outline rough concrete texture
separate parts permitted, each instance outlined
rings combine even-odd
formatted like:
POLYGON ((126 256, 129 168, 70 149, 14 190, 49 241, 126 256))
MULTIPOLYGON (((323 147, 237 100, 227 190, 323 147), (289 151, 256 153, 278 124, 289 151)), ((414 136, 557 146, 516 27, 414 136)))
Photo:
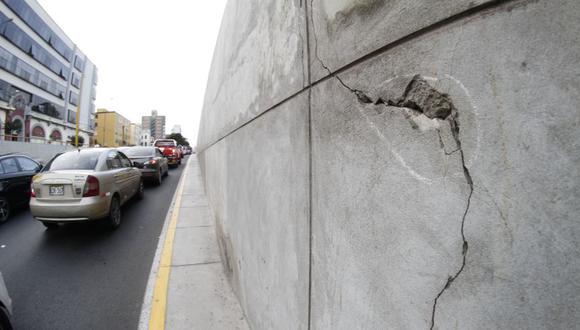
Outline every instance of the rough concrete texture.
POLYGON ((309 243, 308 226, 308 157, 307 122, 308 110, 307 97, 303 95, 284 104, 276 111, 266 113, 206 151, 202 157, 208 164, 205 170, 206 190, 216 216, 216 229, 225 268, 229 269, 233 284, 252 328, 261 329, 307 329, 308 309, 308 249, 309 243), (221 173, 212 168, 214 164, 226 168, 221 173), (228 179, 225 188, 222 175, 228 179))
POLYGON ((580 305, 580 263, 577 259, 580 209, 576 202, 580 197, 579 166, 580 147, 578 78, 580 68, 567 61, 580 59, 579 39, 580 22, 568 20, 568 29, 562 30, 560 21, 552 19, 580 12, 577 1, 511 3, 470 20, 461 21, 407 43, 313 88, 313 259, 312 318, 314 328, 348 329, 353 328, 420 328, 463 329, 506 328, 574 328, 580 320, 576 307, 580 305), (424 114, 384 104, 365 103, 353 90, 364 91, 370 101, 380 98, 384 88, 402 86, 396 81, 420 74, 437 90, 448 93, 456 108, 459 133, 455 142, 452 121, 426 118, 415 120, 424 114))
POLYGON ((175 287, 171 287, 170 296, 171 301, 166 314, 170 315, 165 325, 167 329, 181 329, 185 330, 196 329, 204 330, 211 329, 220 330, 224 329, 239 330, 249 329, 239 305, 223 272, 220 262, 201 266, 176 267, 172 269, 172 281, 176 283, 175 287))
POLYGON ((216 46, 207 86, 202 117, 203 124, 200 128, 198 143, 202 148, 255 117, 262 112, 302 89, 307 83, 306 25, 301 0, 283 1, 270 0, 266 1, 229 1, 226 7, 218 40, 216 46))
POLYGON ((175 235, 168 291, 165 328, 170 329, 243 329, 248 329, 248 325, 231 286, 227 281, 227 277, 220 261, 215 233, 214 225, 206 226, 207 218, 211 218, 211 211, 208 206, 189 207, 184 204, 192 200, 206 201, 205 195, 197 159, 190 157, 187 161, 186 174, 189 182, 184 185, 175 235))
POLYGON ((426 0, 305 0, 309 2, 311 15, 309 23, 311 58, 312 81, 316 81, 328 75, 328 71, 332 72, 380 48, 395 42, 415 32, 470 9, 492 1, 488 0, 440 0, 435 2, 426 0))
MULTIPOLYGON (((580 108, 580 3, 574 0, 498 1, 483 2, 365 1, 307 1, 312 76, 309 88, 200 152, 210 205, 215 212, 222 257, 232 270, 231 279, 252 328, 371 329, 528 329, 569 329, 580 325, 580 262, 578 256, 580 242, 580 108), (285 227, 303 220, 286 212, 300 207, 310 207, 311 227, 285 227), (297 171, 296 162, 310 161, 310 167, 297 171), (289 313, 269 306, 291 304, 289 313), (264 267, 259 268, 259 257, 269 256, 264 267), (295 120, 303 112, 305 123, 295 120)), ((204 111, 221 111, 206 104, 204 111)))

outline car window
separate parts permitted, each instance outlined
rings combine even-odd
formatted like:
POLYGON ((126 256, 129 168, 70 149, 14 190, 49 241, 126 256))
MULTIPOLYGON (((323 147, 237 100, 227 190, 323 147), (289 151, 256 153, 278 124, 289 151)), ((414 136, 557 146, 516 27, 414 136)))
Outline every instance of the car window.
POLYGON ((4 169, 1 163, 0 164, 0 174, 4 174, 4 172, 5 174, 4 169))
POLYGON ((159 149, 155 149, 155 153, 157 157, 163 157, 163 155, 159 149))
POLYGON ((19 162, 20 166, 23 171, 35 171, 38 169, 39 165, 34 161, 30 159, 23 157, 17 157, 17 161, 19 162))
POLYGON ((158 140, 160 141, 156 141, 154 144, 155 147, 176 147, 176 142, 172 140, 158 140))
POLYGON ((116 151, 110 151, 108 155, 107 156, 107 164, 109 169, 115 169, 122 168, 123 166, 121 160, 121 159, 116 151))
POLYGON ((74 151, 66 152, 57 156, 50 161, 45 167, 42 171, 67 170, 92 170, 96 167, 99 157, 103 151, 99 150, 86 150, 84 151, 74 151))
POLYGON ((143 157, 150 157, 155 154, 154 153, 154 148, 152 147, 144 147, 134 146, 136 147, 123 148, 118 149, 128 157, 132 158, 143 157))
POLYGON ((19 171, 18 165, 17 164, 15 158, 11 157, 12 158, 7 158, 0 161, 4 169, 5 173, 14 173, 19 171))
POLYGON ((120 156, 121 162, 123 167, 132 167, 132 163, 126 156, 121 153, 118 153, 119 158, 120 156))

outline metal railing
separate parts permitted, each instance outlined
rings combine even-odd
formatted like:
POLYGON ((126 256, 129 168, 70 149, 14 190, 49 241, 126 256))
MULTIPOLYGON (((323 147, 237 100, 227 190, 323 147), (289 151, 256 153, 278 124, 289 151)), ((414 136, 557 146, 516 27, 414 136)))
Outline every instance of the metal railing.
POLYGON ((68 145, 75 145, 70 141, 57 140, 49 138, 32 136, 28 137, 24 136, 20 134, 5 134, 4 132, 0 132, 0 144, 2 141, 25 142, 30 143, 45 144, 68 145))

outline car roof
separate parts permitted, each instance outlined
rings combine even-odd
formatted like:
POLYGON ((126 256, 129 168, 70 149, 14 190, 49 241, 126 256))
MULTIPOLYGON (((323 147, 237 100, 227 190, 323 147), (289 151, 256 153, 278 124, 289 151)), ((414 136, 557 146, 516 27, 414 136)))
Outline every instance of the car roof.
POLYGON ((31 155, 24 153, 16 152, 13 152, 9 153, 1 154, 0 157, 1 158, 16 156, 21 156, 29 158, 36 161, 31 155))

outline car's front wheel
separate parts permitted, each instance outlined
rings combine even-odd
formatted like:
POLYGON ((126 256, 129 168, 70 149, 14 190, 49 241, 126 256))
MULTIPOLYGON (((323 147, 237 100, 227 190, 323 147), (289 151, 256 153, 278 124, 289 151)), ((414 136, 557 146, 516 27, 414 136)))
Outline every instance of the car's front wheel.
POLYGON ((157 186, 161 185, 163 179, 163 175, 162 170, 160 167, 159 170, 155 178, 154 182, 157 186))
POLYGON ((119 227, 121 222, 121 208, 119 198, 116 196, 112 199, 107 220, 107 224, 110 229, 115 229, 119 227))
POLYGON ((137 193, 136 196, 137 199, 140 200, 144 198, 144 184, 143 180, 140 180, 137 193))
POLYGON ((7 310, 4 307, 0 306, 0 330, 11 330, 13 329, 10 321, 10 317, 7 310))
POLYGON ((8 201, 5 197, 0 197, 0 223, 7 221, 10 214, 10 205, 8 201))

